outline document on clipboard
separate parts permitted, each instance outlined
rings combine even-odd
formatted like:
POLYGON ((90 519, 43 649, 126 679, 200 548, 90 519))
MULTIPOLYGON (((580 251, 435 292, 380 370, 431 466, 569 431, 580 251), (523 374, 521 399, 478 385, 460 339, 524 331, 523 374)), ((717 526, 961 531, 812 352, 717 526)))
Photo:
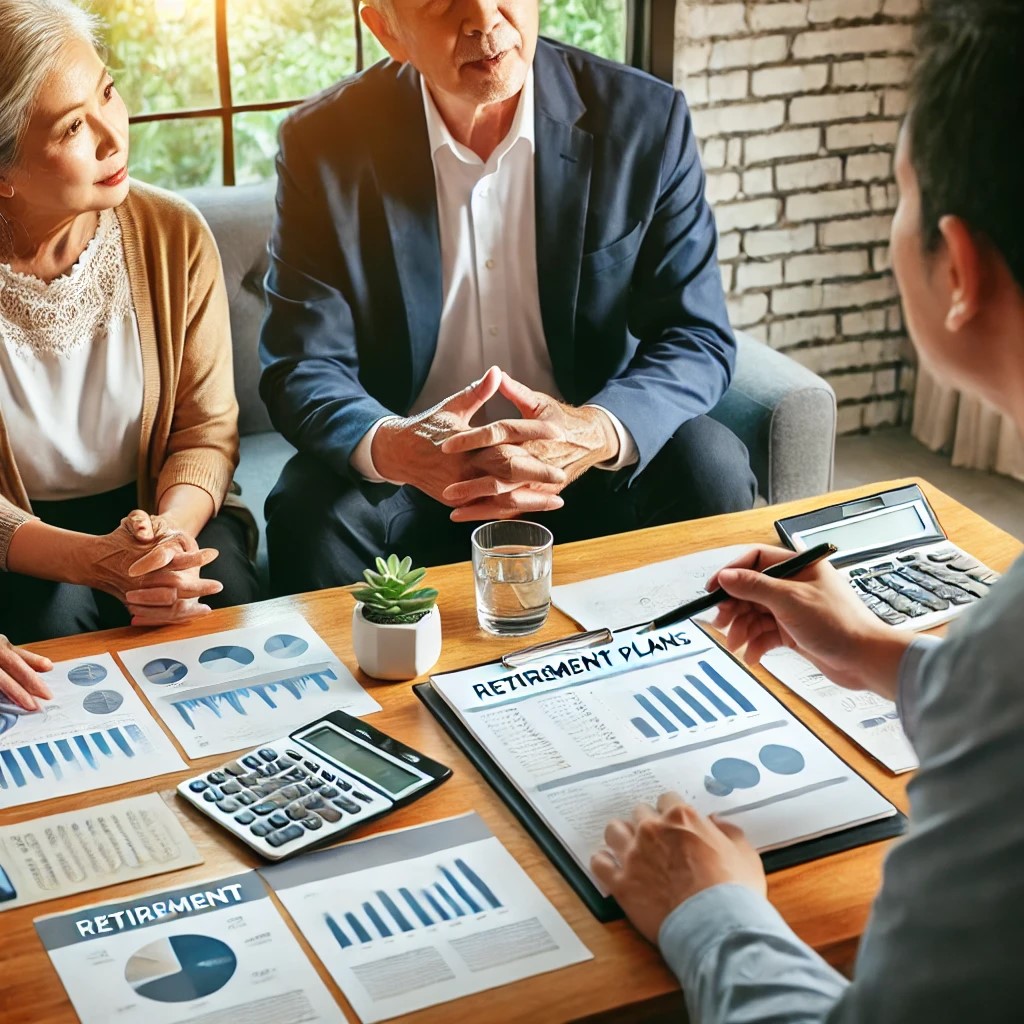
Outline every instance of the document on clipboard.
POLYGON ((767 868, 780 867, 901 832, 905 820, 893 805, 803 725, 742 666, 695 623, 687 622, 644 633, 634 629, 616 632, 608 644, 550 655, 513 668, 493 663, 435 676, 415 689, 544 848, 599 918, 615 917, 616 908, 589 869, 590 857, 602 847, 604 827, 611 818, 628 817, 636 802, 653 803, 661 793, 673 789, 701 812, 735 821, 765 857, 767 868))

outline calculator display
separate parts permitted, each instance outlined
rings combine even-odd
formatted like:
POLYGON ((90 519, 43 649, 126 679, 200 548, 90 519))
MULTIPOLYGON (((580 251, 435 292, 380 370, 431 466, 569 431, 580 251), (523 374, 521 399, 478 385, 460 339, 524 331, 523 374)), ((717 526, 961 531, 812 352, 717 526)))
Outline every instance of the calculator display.
POLYGON ((349 738, 342 733, 330 727, 324 727, 301 736, 302 742, 320 751, 338 763, 349 767, 393 795, 397 795, 409 787, 412 783, 421 781, 421 777, 349 738))
POLYGON ((800 539, 809 545, 825 542, 833 543, 841 552, 880 547, 905 540, 912 540, 933 531, 931 524, 925 520, 915 503, 886 509, 804 531, 799 534, 800 539))

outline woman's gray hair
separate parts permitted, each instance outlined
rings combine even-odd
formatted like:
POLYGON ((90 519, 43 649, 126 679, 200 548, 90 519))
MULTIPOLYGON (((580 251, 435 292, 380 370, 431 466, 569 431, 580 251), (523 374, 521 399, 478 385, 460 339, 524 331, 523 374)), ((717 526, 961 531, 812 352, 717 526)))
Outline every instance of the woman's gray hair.
POLYGON ((100 20, 69 0, 0 0, 0 172, 17 164, 20 148, 40 89, 47 76, 56 67, 65 46, 72 41, 84 41, 98 48, 100 20))

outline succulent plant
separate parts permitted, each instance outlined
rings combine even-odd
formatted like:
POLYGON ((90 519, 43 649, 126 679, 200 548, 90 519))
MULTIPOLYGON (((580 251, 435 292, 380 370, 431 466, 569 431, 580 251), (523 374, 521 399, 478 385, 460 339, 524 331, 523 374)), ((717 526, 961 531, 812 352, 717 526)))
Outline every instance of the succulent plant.
POLYGON ((415 589, 427 572, 425 568, 412 569, 412 560, 408 556, 400 560, 396 554, 391 554, 386 559, 379 557, 375 558, 377 572, 368 568, 363 571, 367 586, 354 590, 353 595, 356 600, 363 602, 363 614, 369 621, 385 624, 415 623, 433 608, 439 592, 431 587, 415 589))

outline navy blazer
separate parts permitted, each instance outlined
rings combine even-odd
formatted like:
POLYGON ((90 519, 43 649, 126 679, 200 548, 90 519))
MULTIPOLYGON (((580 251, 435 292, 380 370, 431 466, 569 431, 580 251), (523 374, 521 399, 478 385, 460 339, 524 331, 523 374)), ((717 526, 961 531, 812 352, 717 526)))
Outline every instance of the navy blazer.
MULTIPOLYGON (((633 435, 640 457, 631 475, 639 473, 682 423, 713 408, 730 383, 735 354, 716 257, 716 234, 688 109, 681 92, 641 72, 541 39, 535 55, 535 172, 537 271, 542 320, 557 386, 568 403, 598 403, 616 415, 633 435)), ((436 348, 442 304, 442 274, 434 176, 418 73, 409 65, 386 61, 337 84, 293 112, 281 126, 277 202, 266 283, 268 304, 259 346, 264 367, 259 390, 276 427, 291 443, 348 475, 352 450, 378 417, 407 413, 425 383, 436 348)), ((470 382, 452 380, 453 392, 470 382)))

